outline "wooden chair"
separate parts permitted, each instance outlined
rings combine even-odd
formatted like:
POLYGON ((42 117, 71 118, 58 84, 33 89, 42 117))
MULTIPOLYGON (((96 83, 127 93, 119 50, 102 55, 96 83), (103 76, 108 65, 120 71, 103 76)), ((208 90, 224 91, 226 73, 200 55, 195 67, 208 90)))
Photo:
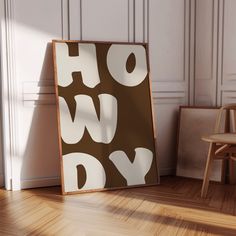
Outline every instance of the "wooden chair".
MULTIPOLYGON (((236 161, 236 135, 235 131, 236 121, 236 104, 228 104, 230 105, 223 106, 220 110, 218 114, 215 127, 214 134, 207 136, 202 137, 203 141, 209 142, 209 149, 207 159, 201 193, 201 197, 206 197, 209 185, 209 181, 212 162, 217 159, 223 159, 221 176, 222 182, 225 182, 225 175, 226 163, 229 159, 232 167, 233 166, 232 162, 236 161), (223 130, 222 128, 223 125, 223 130)), ((235 171, 236 173, 236 168, 235 171)))

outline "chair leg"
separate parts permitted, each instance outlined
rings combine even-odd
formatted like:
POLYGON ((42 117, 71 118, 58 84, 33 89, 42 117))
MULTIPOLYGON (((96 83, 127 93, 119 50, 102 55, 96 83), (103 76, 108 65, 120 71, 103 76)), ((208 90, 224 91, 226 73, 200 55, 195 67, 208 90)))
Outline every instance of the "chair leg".
POLYGON ((213 160, 215 148, 215 143, 210 143, 208 154, 205 170, 204 175, 202 187, 201 193, 201 197, 206 197, 209 185, 209 181, 210 175, 211 165, 213 160))
POLYGON ((231 184, 235 184, 236 182, 236 178, 235 169, 236 165, 234 159, 232 159, 232 155, 234 154, 230 153, 229 166, 229 183, 231 184))
POLYGON ((222 164, 221 168, 222 166, 221 173, 221 184, 225 184, 226 183, 226 179, 227 165, 227 161, 229 160, 222 160, 222 164))

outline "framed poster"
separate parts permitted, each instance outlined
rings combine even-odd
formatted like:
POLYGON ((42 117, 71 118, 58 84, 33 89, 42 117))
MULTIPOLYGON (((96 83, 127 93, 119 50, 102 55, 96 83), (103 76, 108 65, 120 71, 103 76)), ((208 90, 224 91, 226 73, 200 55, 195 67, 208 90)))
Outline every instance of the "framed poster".
MULTIPOLYGON (((214 133, 214 129, 218 112, 219 112, 219 108, 197 107, 180 107, 179 129, 178 146, 177 169, 176 173, 178 177, 179 176, 194 178, 199 179, 203 179, 204 172, 206 164, 207 156, 209 147, 209 143, 202 141, 200 137, 214 133)), ((217 181, 221 181, 221 176, 222 160, 213 161, 211 175, 211 180, 217 181)))
POLYGON ((113 43, 105 42, 63 41, 53 40, 53 46, 58 118, 59 139, 61 160, 62 192, 65 194, 96 190, 124 188, 134 186, 156 185, 159 180, 157 166, 154 128, 152 110, 152 102, 150 89, 148 56, 146 44, 113 43))

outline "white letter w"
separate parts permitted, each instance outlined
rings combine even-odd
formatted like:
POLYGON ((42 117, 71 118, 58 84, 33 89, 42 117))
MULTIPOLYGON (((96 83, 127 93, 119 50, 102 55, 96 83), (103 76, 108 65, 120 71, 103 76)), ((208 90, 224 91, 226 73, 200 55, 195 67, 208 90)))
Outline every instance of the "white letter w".
POLYGON ((75 118, 73 122, 66 102, 63 97, 59 97, 60 116, 61 136, 65 143, 69 144, 73 144, 79 142, 83 136, 86 127, 91 137, 95 142, 102 143, 110 143, 114 137, 116 131, 117 123, 117 102, 116 98, 111 95, 107 94, 99 94, 100 108, 100 118, 97 117, 96 111, 91 97, 86 95, 75 95, 76 107, 75 118))

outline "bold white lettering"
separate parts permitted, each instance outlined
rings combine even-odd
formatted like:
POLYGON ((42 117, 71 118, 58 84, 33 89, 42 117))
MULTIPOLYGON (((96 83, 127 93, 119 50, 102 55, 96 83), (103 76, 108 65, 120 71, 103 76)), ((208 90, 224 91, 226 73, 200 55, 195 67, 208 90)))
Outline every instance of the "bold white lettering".
POLYGON ((57 68, 58 84, 63 87, 65 87, 71 84, 73 80, 72 76, 72 72, 81 72, 82 76, 83 83, 88 87, 93 88, 101 82, 99 77, 97 65, 96 48, 94 44, 88 44, 82 43, 78 45, 79 56, 69 56, 69 52, 68 47, 66 43, 56 43, 56 56, 57 68))
POLYGON ((119 45, 113 44, 109 49, 107 56, 107 65, 110 72, 114 79, 119 83, 125 86, 127 86, 131 87, 139 85, 145 78, 147 74, 147 70, 146 53, 145 48, 141 45, 119 45), (135 66, 134 70, 130 73, 127 71, 126 67, 126 63, 129 56, 129 55, 133 53, 134 54, 136 63, 135 66))
POLYGON ((86 95, 79 95, 75 96, 76 106, 75 118, 73 122, 66 102, 63 97, 59 97, 60 114, 61 130, 61 135, 63 140, 68 144, 72 144, 76 143, 80 141, 84 133, 86 127, 91 137, 95 142, 102 143, 110 143, 114 137, 116 131, 117 125, 117 102, 116 98, 111 95, 107 94, 99 94, 100 108, 100 118, 98 119, 94 105, 91 97, 86 95))
POLYGON ((71 153, 69 154, 63 155, 64 183, 64 188, 65 192, 69 192, 81 190, 93 189, 97 189, 104 188, 106 181, 106 176, 105 171, 101 163, 94 157, 88 154, 84 153, 71 153), (86 171, 86 180, 84 185, 80 190, 78 187, 77 166, 82 164, 86 171))
POLYGON ((116 151, 110 154, 109 158, 114 164, 119 171, 125 178, 127 180, 127 184, 130 185, 136 185, 145 184, 145 176, 148 172, 150 169, 152 162, 153 158, 153 154, 149 149, 143 148, 136 148, 135 151, 135 158, 133 163, 132 164, 126 154, 122 151, 116 151))

